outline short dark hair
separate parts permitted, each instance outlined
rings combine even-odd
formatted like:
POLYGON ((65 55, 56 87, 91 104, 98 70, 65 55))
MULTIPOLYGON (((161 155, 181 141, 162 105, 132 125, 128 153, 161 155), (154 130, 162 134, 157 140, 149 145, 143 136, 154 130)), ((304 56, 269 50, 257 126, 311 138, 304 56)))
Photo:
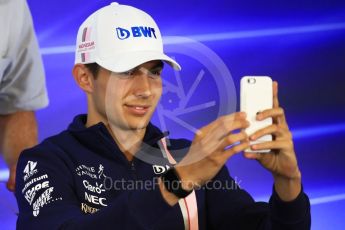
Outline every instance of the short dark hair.
POLYGON ((97 79, 98 74, 100 69, 100 65, 99 65, 96 63, 91 63, 87 64, 84 64, 87 69, 91 72, 94 77, 94 79, 97 79))

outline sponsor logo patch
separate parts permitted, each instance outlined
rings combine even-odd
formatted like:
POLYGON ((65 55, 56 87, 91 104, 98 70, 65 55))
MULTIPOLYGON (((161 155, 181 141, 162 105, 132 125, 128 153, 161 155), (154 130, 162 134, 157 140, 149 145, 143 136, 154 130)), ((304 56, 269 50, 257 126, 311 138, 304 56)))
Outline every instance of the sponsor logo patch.
POLYGON ((152 168, 153 166, 153 170, 156 175, 162 174, 163 173, 167 171, 170 167, 168 165, 164 166, 158 165, 153 165, 152 168))
POLYGON ((95 196, 97 195, 92 195, 87 193, 86 191, 85 194, 85 200, 89 202, 94 204, 103 206, 107 206, 106 202, 106 198, 95 196))
POLYGON ((92 213, 90 214, 97 212, 99 209, 92 207, 84 203, 81 203, 81 208, 82 212, 87 213, 92 213))
POLYGON ((32 176, 38 172, 37 168, 36 170, 37 162, 29 161, 28 161, 23 171, 25 174, 23 180, 24 178, 24 182, 30 178, 32 176))
POLYGON ((94 172, 96 172, 94 167, 89 167, 84 165, 80 165, 75 169, 77 170, 75 170, 78 176, 83 176, 85 175, 93 179, 97 179, 98 175, 94 172))
POLYGON ((154 38, 156 39, 155 29, 151 27, 141 26, 135 26, 128 29, 127 29, 119 27, 116 28, 116 32, 117 36, 120 40, 124 40, 129 38, 131 37, 136 38, 143 37, 150 38, 154 38))
MULTIPOLYGON (((48 175, 44 174, 37 177, 33 178, 26 183, 22 189, 22 193, 29 204, 33 210, 33 216, 36 217, 40 214, 40 209, 48 204, 57 200, 62 200, 62 197, 54 199, 52 196, 52 192, 54 191, 54 187, 50 187, 50 183, 48 179, 48 175)), ((25 173, 23 178, 25 182, 38 172, 37 166, 37 162, 28 161, 23 171, 25 173)))
POLYGON ((36 192, 37 192, 42 189, 50 187, 49 186, 49 181, 44 181, 44 182, 36 184, 36 185, 26 191, 25 196, 26 199, 29 203, 31 205, 34 198, 35 198, 36 192))
POLYGON ((106 191, 104 187, 103 180, 107 177, 104 172, 104 166, 100 163, 98 167, 88 166, 83 164, 76 167, 75 171, 78 176, 81 177, 82 186, 84 187, 84 199, 85 201, 81 203, 81 211, 85 213, 93 213, 99 210, 99 208, 107 206, 107 198, 101 195, 106 191))
POLYGON ((41 181, 39 180, 47 179, 48 177, 47 173, 46 175, 45 173, 44 175, 34 178, 29 181, 25 184, 23 190, 22 188, 22 192, 23 194, 25 190, 30 186, 36 182, 41 181))

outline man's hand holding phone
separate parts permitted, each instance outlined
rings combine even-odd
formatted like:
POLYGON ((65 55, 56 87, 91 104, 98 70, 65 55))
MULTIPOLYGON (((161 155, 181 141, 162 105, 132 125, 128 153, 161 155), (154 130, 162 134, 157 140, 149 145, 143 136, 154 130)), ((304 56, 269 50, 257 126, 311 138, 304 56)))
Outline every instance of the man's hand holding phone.
MULTIPOLYGON (((272 119, 272 124, 267 127, 261 128, 249 136, 245 131, 251 124, 245 112, 238 112, 221 117, 199 130, 194 139, 187 155, 175 167, 182 183, 182 187, 186 190, 191 190, 203 185, 214 177, 229 159, 234 155, 245 150, 244 156, 249 159, 255 159, 259 161, 262 166, 271 172, 274 177, 275 183, 275 189, 282 200, 286 201, 290 201, 296 198, 301 190, 301 174, 298 167, 293 145, 291 133, 287 125, 283 109, 279 107, 277 82, 273 82, 273 108, 264 110, 257 116, 257 120, 272 119), (272 140, 267 142, 261 142, 250 146, 249 140, 254 141, 265 135, 272 135, 272 140), (269 149, 269 152, 262 153, 254 152, 248 152, 248 150, 254 150, 269 149), (237 133, 236 130, 242 130, 237 133)), ((167 192, 162 188, 163 195, 169 204, 174 205, 178 199, 167 192)))
POLYGON ((254 151, 265 149, 270 149, 271 151, 267 153, 244 152, 244 156, 249 159, 256 159, 261 165, 272 173, 275 181, 275 189, 282 200, 289 201, 295 199, 301 190, 301 174, 298 166, 291 133, 287 124, 284 111, 279 105, 278 94, 278 83, 273 81, 273 108, 265 110, 259 113, 255 118, 259 121, 269 118, 272 118, 273 124, 259 130, 249 136, 250 141, 254 141, 263 136, 268 135, 272 135, 272 141, 258 143, 250 146, 250 149, 254 151))
MULTIPOLYGON (((187 154, 175 167, 176 170, 181 180, 182 188, 187 191, 198 188, 214 178, 217 173, 219 172, 226 162, 229 159, 234 155, 241 152, 249 147, 249 142, 247 134, 243 130, 249 126, 249 123, 246 118, 246 114, 242 112, 238 112, 220 117, 214 121, 198 130, 198 131, 187 154)), ((160 186, 164 199, 172 206, 178 202, 177 196, 172 195, 164 189, 161 182, 160 186)))

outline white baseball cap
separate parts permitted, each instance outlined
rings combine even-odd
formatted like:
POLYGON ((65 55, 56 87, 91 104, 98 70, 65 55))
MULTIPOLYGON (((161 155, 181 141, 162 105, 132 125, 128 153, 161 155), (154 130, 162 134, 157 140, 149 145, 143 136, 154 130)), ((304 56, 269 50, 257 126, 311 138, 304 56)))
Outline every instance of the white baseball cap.
POLYGON ((136 8, 129 6, 116 3, 111 4, 98 10, 91 15, 83 22, 78 31, 75 56, 75 64, 80 63, 82 64, 95 63, 95 62, 104 68, 114 72, 125 72, 138 66, 146 62, 154 60, 161 60, 166 62, 177 70, 181 69, 180 65, 175 61, 163 53, 163 44, 161 34, 157 25, 150 15, 136 8))

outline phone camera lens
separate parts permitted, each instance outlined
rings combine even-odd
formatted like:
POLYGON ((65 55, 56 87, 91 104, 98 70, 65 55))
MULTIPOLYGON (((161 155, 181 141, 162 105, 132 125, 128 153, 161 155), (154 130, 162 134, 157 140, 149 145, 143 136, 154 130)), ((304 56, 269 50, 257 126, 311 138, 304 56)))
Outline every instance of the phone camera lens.
POLYGON ((254 78, 248 78, 247 82, 250 84, 255 84, 256 83, 256 79, 254 78))

